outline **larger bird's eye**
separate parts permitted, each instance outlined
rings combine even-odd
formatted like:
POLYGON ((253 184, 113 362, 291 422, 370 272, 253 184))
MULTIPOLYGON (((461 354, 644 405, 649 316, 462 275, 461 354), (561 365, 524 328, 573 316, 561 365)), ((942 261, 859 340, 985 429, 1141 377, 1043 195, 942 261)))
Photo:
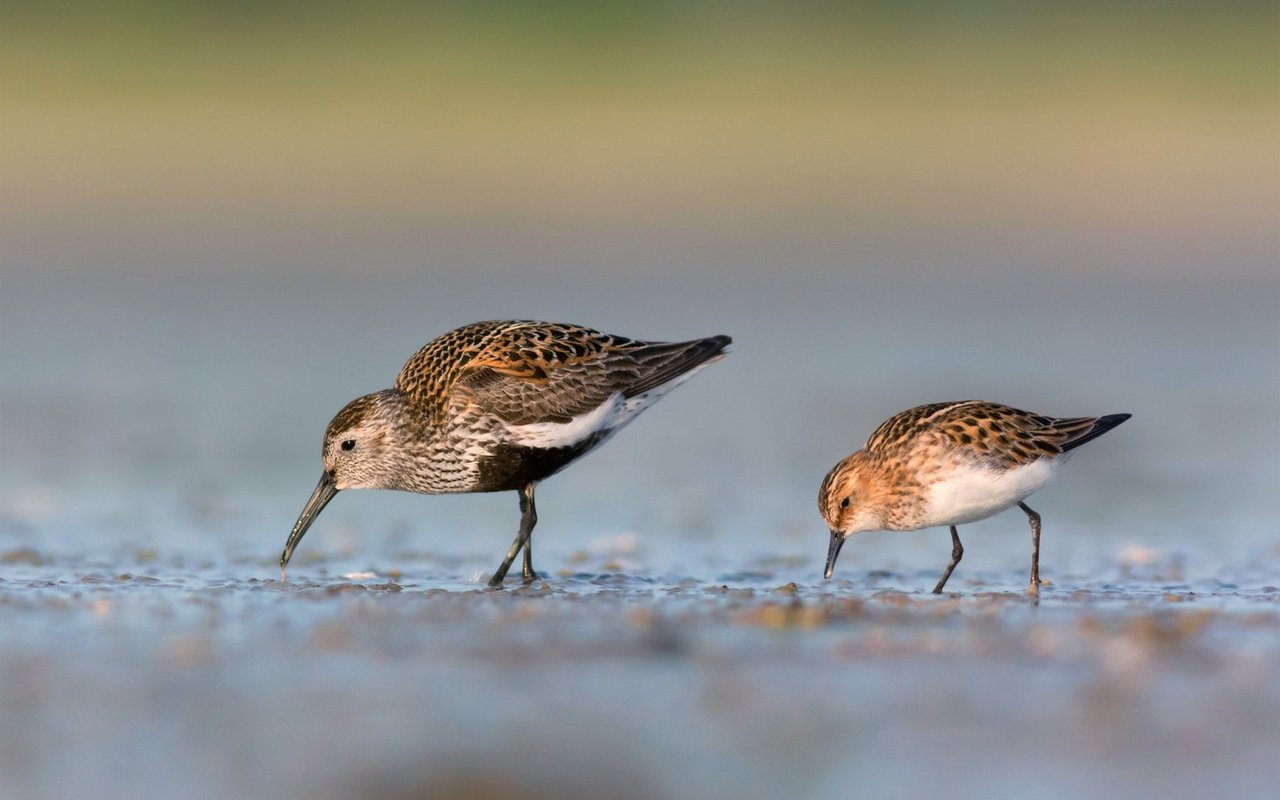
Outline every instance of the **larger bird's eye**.
POLYGON ((345 440, 341 443, 341 448, 345 451, 353 450, 356 444, 355 440, 349 439, 345 440))
POLYGON ((847 509, 850 505, 851 501, 850 497, 845 497, 841 500, 840 507, 842 509, 847 509))

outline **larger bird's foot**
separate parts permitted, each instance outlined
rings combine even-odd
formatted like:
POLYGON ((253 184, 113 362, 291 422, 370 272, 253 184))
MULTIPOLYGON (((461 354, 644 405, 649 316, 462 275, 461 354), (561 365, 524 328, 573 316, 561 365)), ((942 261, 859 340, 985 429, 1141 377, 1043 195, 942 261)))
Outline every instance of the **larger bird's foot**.
POLYGON ((496 574, 491 577, 487 583, 489 588, 501 588, 503 585, 504 575, 496 574))
POLYGON ((1030 582, 1026 589, 1026 594, 1034 596, 1038 596, 1039 592, 1040 581, 1036 579, 1030 582))
POLYGON ((543 579, 533 570, 530 570, 522 573, 523 582, 527 585, 543 579))

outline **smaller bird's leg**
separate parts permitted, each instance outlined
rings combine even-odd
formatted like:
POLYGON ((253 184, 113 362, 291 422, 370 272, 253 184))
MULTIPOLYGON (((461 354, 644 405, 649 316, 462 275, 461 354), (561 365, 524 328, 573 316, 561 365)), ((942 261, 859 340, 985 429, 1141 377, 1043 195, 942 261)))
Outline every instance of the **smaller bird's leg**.
POLYGON ((1019 506, 1028 516, 1032 531, 1032 556, 1030 580, 1027 590, 1027 594, 1038 594, 1040 583, 1038 567, 1041 527, 1041 516, 1024 503, 1018 502, 1019 506))
MULTIPOLYGON (((518 533, 499 568, 488 582, 489 587, 496 587, 501 586, 507 573, 521 549, 526 547, 531 537, 532 528, 536 525, 537 517, 533 499, 534 484, 528 483, 520 491, 520 505, 522 517, 518 533)), ((526 570, 532 574, 531 556, 526 555, 526 570)), ((526 580, 532 580, 537 578, 530 578, 526 576, 526 580)))
POLYGON ((951 560, 948 566, 935 587, 932 593, 937 594, 941 594, 944 587, 953 571, 960 561, 963 555, 963 547, 959 538, 957 528, 951 525, 950 530, 953 546, 951 560))

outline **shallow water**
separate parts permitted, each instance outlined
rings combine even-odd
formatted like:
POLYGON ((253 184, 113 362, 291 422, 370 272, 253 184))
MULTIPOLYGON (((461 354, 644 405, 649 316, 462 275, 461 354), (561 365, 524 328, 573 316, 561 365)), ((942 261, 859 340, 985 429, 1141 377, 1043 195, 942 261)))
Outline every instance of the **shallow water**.
POLYGON ((849 571, 831 582, 816 581, 810 565, 774 559, 743 563, 739 571, 706 577, 614 573, 611 553, 577 553, 574 567, 532 586, 490 591, 448 558, 406 555, 387 573, 345 572, 345 559, 311 559, 283 583, 267 578, 270 560, 247 556, 203 561, 145 551, 103 560, 18 549, 5 552, 0 607, 6 645, 0 663, 3 769, 11 796, 127 795, 370 797, 492 796, 517 790, 533 797, 591 796, 602 786, 625 797, 843 796, 852 791, 908 795, 954 791, 971 796, 1006 796, 1029 784, 1042 796, 1131 795, 1178 797, 1266 792, 1280 775, 1273 754, 1280 745, 1280 588, 1162 579, 1163 566, 1116 563, 1099 578, 1059 578, 1035 602, 997 575, 957 575, 954 596, 926 595, 934 573, 849 571))
POLYGON ((531 283, 454 277, 437 284, 341 282, 308 290, 253 284, 106 286, 73 296, 34 276, 6 278, 0 440, 0 796, 367 797, 527 796, 726 797, 887 795, 1200 797, 1267 793, 1280 778, 1280 543, 1276 530, 1280 432, 1273 410, 1280 380, 1272 286, 1117 281, 1110 289, 1005 275, 1002 315, 990 315, 984 288, 910 278, 871 284, 832 272, 821 282, 746 275, 728 291, 703 278, 584 284, 571 275, 531 283), (386 385, 403 359, 430 336, 471 319, 504 315, 574 320, 633 336, 735 335, 734 353, 658 404, 602 450, 539 487, 536 562, 547 581, 493 592, 483 586, 516 531, 514 495, 434 497, 347 491, 328 507, 300 547, 284 584, 277 581, 279 550, 318 473, 318 443, 328 416, 353 396, 386 385), (1018 511, 962 528, 966 555, 942 598, 928 595, 951 550, 946 530, 859 536, 846 545, 833 581, 820 580, 828 537, 814 506, 818 481, 887 414, 916 403, 978 396, 1056 414, 1131 412, 1135 418, 1083 450, 1031 504, 1044 518, 1042 573, 1050 582, 1037 604, 1024 595, 1031 537, 1018 511), (1074 316, 1048 321, 1037 300, 1048 292, 1074 316))

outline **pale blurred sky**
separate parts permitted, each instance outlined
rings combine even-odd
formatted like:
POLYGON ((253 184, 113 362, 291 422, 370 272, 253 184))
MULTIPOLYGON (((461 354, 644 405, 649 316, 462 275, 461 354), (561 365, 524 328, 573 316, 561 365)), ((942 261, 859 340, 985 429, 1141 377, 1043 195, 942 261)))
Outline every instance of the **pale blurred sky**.
POLYGON ((999 276, 1048 269, 1089 279, 1114 275, 1192 277, 1202 273, 1266 282, 1280 263, 1280 117, 1276 10, 1269 4, 969 4, 882 4, 847 10, 840 4, 551 4, 536 13, 519 4, 363 5, 272 3, 259 8, 141 2, 106 10, 95 4, 6 4, 0 35, 0 274, 138 277, 403 274, 425 263, 464 259, 472 270, 537 260, 588 274, 618 249, 651 253, 653 269, 751 276, 783 268, 814 280, 871 255, 901 271, 999 276))

